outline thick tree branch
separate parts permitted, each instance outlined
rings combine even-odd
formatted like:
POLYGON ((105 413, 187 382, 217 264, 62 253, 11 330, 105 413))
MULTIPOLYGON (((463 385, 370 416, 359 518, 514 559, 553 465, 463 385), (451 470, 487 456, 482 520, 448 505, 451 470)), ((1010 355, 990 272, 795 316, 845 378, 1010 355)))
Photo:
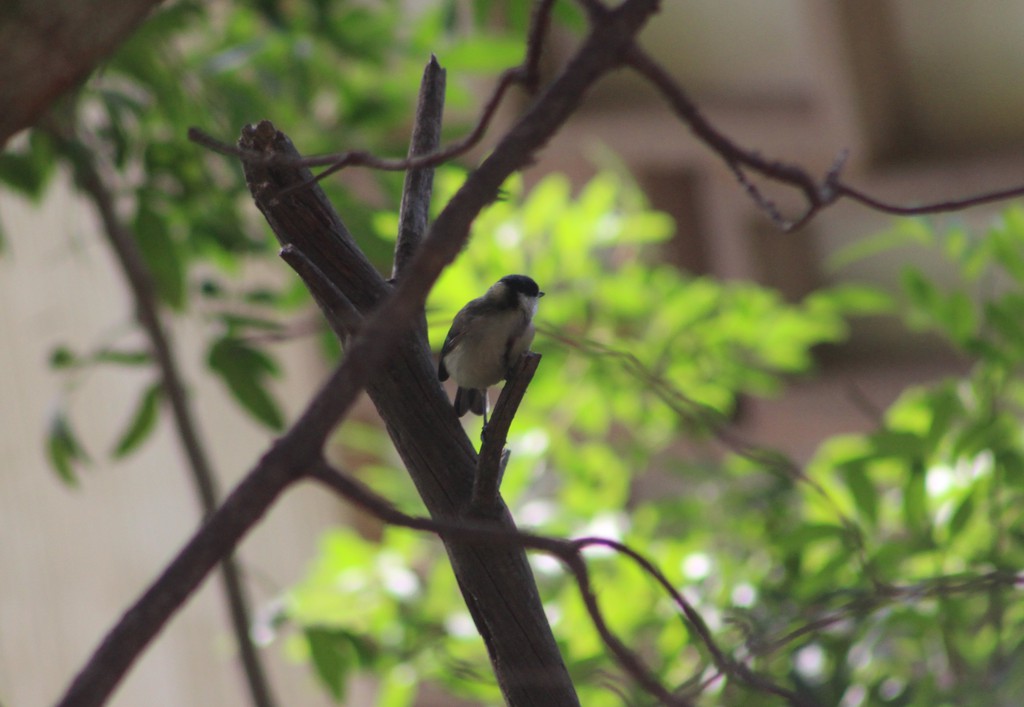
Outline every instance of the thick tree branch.
MULTIPOLYGON (((408 467, 424 470, 413 477, 431 512, 454 517, 469 495, 475 455, 435 377, 428 357, 407 355, 416 348, 398 346, 404 337, 416 337, 413 324, 441 270, 452 261, 468 239, 469 226, 480 210, 494 199, 508 175, 525 166, 571 114, 592 82, 617 65, 633 36, 657 6, 656 0, 627 0, 591 32, 572 60, 503 138, 441 213, 395 291, 387 297, 387 287, 374 270, 363 268, 364 259, 319 190, 307 189, 281 197, 282 190, 308 184, 308 173, 268 167, 283 152, 269 123, 243 133, 243 153, 262 152, 270 158, 248 162, 247 173, 257 202, 276 232, 296 235, 295 244, 361 312, 373 312, 347 347, 345 358, 288 433, 226 503, 232 505, 226 521, 217 513, 210 522, 228 523, 231 548, 293 478, 291 473, 311 462, 368 381, 370 393, 402 403, 384 417, 408 467), (427 447, 405 443, 417 424, 438 432, 427 447), (245 493, 243 505, 235 494, 254 487, 264 491, 245 493), (409 395, 426 403, 421 407, 408 405, 409 395), (287 466, 273 462, 286 458, 287 466)), ((516 607, 540 605, 523 553, 449 544, 448 551, 466 594, 467 604, 490 650, 509 704, 577 704, 577 700, 549 632, 518 623, 516 607), (492 586, 499 596, 511 586, 519 587, 515 604, 482 601, 470 588, 492 586)), ((105 639, 64 698, 63 705, 100 705, 138 655, 221 556, 209 558, 190 545, 186 559, 178 558, 105 639)), ((507 513, 499 522, 513 526, 507 513)))
POLYGON ((150 11, 159 4, 159 0, 79 0, 73 3, 62 0, 34 0, 30 2, 5 2, 0 25, 0 66, 4 67, 0 91, 0 148, 16 132, 35 123, 54 101, 83 82, 92 70, 114 52, 120 45, 145 19, 150 11))
POLYGON ((500 506, 500 485, 507 460, 507 453, 503 453, 509 429, 521 402, 539 364, 542 355, 528 351, 516 365, 503 388, 493 413, 486 426, 475 476, 469 510, 473 513, 486 513, 500 506))
MULTIPOLYGON (((294 148, 266 122, 245 131, 240 144, 242 155, 263 155, 246 161, 246 172, 256 201, 283 244, 292 243, 326 275, 359 310, 369 313, 359 335, 349 343, 341 370, 349 381, 368 381, 368 389, 429 511, 436 517, 453 517, 467 504, 475 462, 473 451, 436 379, 424 342, 416 342, 411 325, 422 313, 426 295, 444 267, 452 262, 468 238, 470 224, 483 207, 495 199, 505 178, 525 166, 573 112, 590 84, 618 64, 620 54, 657 4, 654 0, 629 0, 592 31, 575 56, 502 139, 441 212, 391 297, 385 297, 387 288, 363 257, 318 189, 310 189, 307 173, 290 165, 299 164, 294 148), (374 375, 384 365, 387 375, 374 375)), ((542 699, 566 705, 577 700, 547 625, 528 566, 521 551, 483 552, 477 546, 446 545, 469 608, 490 652, 502 690, 511 705, 533 704, 542 699), (510 594, 518 598, 513 605, 502 599, 510 594)), ((320 411, 319 420, 337 420, 351 402, 346 394, 325 402, 330 408, 320 411)), ((506 510, 495 522, 514 528, 506 510)))
MULTIPOLYGON (((532 704, 546 696, 554 696, 562 704, 575 704, 575 694, 547 624, 523 551, 514 547, 492 548, 448 542, 447 548, 470 609, 495 660, 499 682, 510 704, 532 704), (514 603, 493 600, 508 591, 518 598, 514 603)), ((437 378, 426 339, 416 327, 405 332, 380 373, 354 377, 365 384, 431 514, 439 519, 456 517, 468 501, 477 458, 437 378)), ((245 168, 257 202, 283 242, 282 255, 295 266, 315 295, 333 329, 344 333, 349 327, 337 318, 338 302, 350 302, 366 316, 358 335, 347 342, 345 365, 374 361, 359 352, 361 344, 378 342, 368 331, 379 312, 386 310, 390 288, 362 255, 316 186, 276 198, 279 189, 308 180, 309 171, 274 167, 265 170, 251 164, 245 168)), ((285 158, 296 154, 286 138, 265 122, 242 137, 247 148, 279 151, 285 158)), ((515 528, 503 505, 495 517, 486 520, 496 527, 515 528)), ((415 265, 405 273, 410 277, 415 271, 415 265)))
MULTIPOLYGON (((74 162, 77 181, 96 207, 103 225, 103 232, 129 285, 137 319, 147 338, 162 380, 162 388, 168 400, 179 442, 185 454, 204 517, 208 517, 217 509, 218 497, 216 478, 198 433, 183 379, 178 367, 171 340, 161 321, 153 279, 138 247, 135 237, 117 216, 112 191, 104 181, 90 152, 79 142, 54 134, 54 138, 74 162)), ((222 564, 225 597, 228 605, 233 630, 253 703, 259 707, 273 707, 274 699, 256 648, 249 635, 250 612, 241 574, 233 557, 225 555, 222 564)))

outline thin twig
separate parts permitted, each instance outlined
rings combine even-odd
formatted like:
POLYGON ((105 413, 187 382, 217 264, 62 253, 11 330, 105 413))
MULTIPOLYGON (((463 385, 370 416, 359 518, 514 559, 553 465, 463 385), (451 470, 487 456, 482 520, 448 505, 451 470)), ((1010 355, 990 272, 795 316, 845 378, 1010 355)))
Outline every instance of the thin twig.
POLYGON ((717 668, 723 673, 750 687, 783 697, 793 705, 811 705, 807 699, 775 683, 771 679, 728 657, 718 645, 701 615, 672 585, 664 574, 649 560, 640 553, 621 542, 595 537, 567 540, 498 527, 467 517, 456 520, 415 517, 401 512, 392 504, 352 477, 319 460, 308 472, 311 477, 327 485, 348 500, 387 524, 436 534, 442 538, 487 544, 506 543, 548 553, 558 558, 571 573, 579 588, 592 621, 619 664, 635 680, 665 705, 680 705, 689 704, 685 699, 668 691, 647 669, 638 655, 624 644, 607 625, 589 582, 589 572, 582 553, 588 547, 597 545, 606 547, 633 560, 668 593, 712 655, 717 668))
MULTIPOLYGON (((1024 185, 982 193, 968 197, 940 201, 911 206, 896 204, 874 197, 842 181, 840 174, 846 155, 842 154, 820 181, 800 166, 776 160, 768 160, 754 151, 743 148, 709 122, 701 113, 698 107, 667 71, 638 47, 634 45, 627 58, 628 65, 649 81, 667 101, 681 121, 688 125, 697 138, 723 159, 754 201, 778 227, 786 231, 796 230, 808 222, 822 210, 844 197, 881 212, 903 216, 933 214, 956 211, 1024 195, 1024 185), (803 213, 788 221, 746 176, 745 169, 758 173, 770 180, 791 186, 803 193, 806 203, 803 213)), ((594 0, 584 0, 587 5, 594 0)))
POLYGON ((967 197, 934 202, 916 206, 907 206, 891 203, 871 196, 855 188, 840 181, 836 180, 833 186, 836 194, 840 196, 844 196, 878 211, 895 215, 909 216, 914 215, 921 215, 959 211, 972 207, 1009 199, 1024 195, 1024 185, 993 191, 986 192, 967 197))
MULTIPOLYGON (((137 320, 145 333, 161 376, 163 389, 169 403, 179 442, 185 454, 204 517, 208 517, 217 510, 219 496, 215 476, 198 433, 183 379, 180 373, 170 337, 161 322, 153 277, 140 252, 135 237, 122 222, 116 213, 113 194, 101 175, 88 149, 74 149, 71 138, 55 135, 55 139, 74 155, 78 183, 93 202, 99 213, 105 235, 131 290, 137 320)), ((243 582, 237 565, 230 553, 226 553, 221 564, 225 595, 236 643, 238 647, 253 704, 259 707, 274 707, 274 698, 257 650, 250 637, 250 612, 243 582)))
MULTIPOLYGON (((639 656, 622 642, 607 625, 590 585, 589 571, 582 555, 583 546, 597 542, 593 539, 582 543, 503 528, 467 517, 456 520, 415 517, 399 511, 393 504, 353 478, 332 467, 325 460, 320 460, 309 469, 309 476, 326 485, 348 500, 387 524, 436 534, 440 537, 465 542, 487 544, 501 543, 545 552, 558 558, 571 573, 579 588, 589 615, 602 638, 622 668, 648 692, 659 699, 660 704, 681 706, 689 703, 671 694, 644 665, 639 656)), ((641 557, 638 552, 630 551, 634 557, 641 557)), ((646 566, 653 567, 652 563, 646 562, 646 566)))
POLYGON ((190 140, 215 152, 248 161, 308 168, 328 167, 305 183, 296 185, 282 192, 282 196, 295 189, 303 188, 349 166, 363 166, 384 171, 400 171, 435 167, 463 154, 474 148, 484 136, 506 93, 513 85, 525 83, 528 88, 534 85, 539 74, 540 46, 549 24, 549 17, 553 2, 542 0, 537 7, 527 39, 527 47, 538 47, 528 51, 523 64, 506 70, 499 77, 474 126, 468 134, 444 148, 436 149, 426 154, 399 159, 378 157, 366 151, 350 151, 283 161, 278 157, 250 151, 218 140, 197 127, 190 127, 188 133, 190 140))
POLYGON ((730 421, 718 411, 687 396, 671 381, 662 374, 645 365, 632 352, 614 348, 593 340, 572 336, 551 327, 537 327, 550 339, 589 355, 615 359, 628 374, 632 376, 647 390, 654 394, 685 423, 707 431, 726 450, 779 476, 807 486, 830 506, 854 543, 862 569, 870 576, 871 568, 866 556, 863 530, 857 522, 845 512, 828 491, 818 482, 809 476, 799 464, 781 452, 761 447, 746 439, 730 425, 730 421))
MULTIPOLYGON (((434 171, 431 166, 407 170, 399 213, 399 228, 396 241, 392 279, 397 280, 418 249, 428 226, 434 171)), ((440 144, 444 103, 445 97, 446 73, 433 55, 424 70, 409 149, 408 157, 418 157, 436 151, 440 144)))
MULTIPOLYGON (((1024 184, 965 197, 911 206, 892 203, 872 196, 840 179, 841 163, 834 165, 820 181, 802 167, 779 160, 765 159, 758 152, 741 147, 707 120, 694 102, 668 72, 634 44, 627 52, 626 63, 651 82, 669 103, 681 120, 689 126, 699 140, 720 156, 756 204, 782 231, 795 231, 810 221, 822 210, 844 197, 880 212, 905 216, 951 212, 1000 201, 1024 195, 1024 184), (785 218, 774 204, 746 175, 746 168, 771 180, 794 187, 803 193, 806 203, 803 213, 792 219, 785 218)), ((349 151, 305 158, 295 162, 294 166, 314 167, 325 166, 329 167, 311 179, 309 183, 322 179, 349 166, 364 166, 387 171, 432 167, 463 154, 474 147, 483 136, 507 89, 517 83, 529 89, 537 81, 541 42, 550 20, 551 0, 540 0, 533 20, 524 64, 505 71, 500 77, 473 130, 461 140, 425 155, 403 159, 382 158, 365 151, 349 151)), ((218 140, 195 126, 188 133, 190 140, 218 153, 235 156, 247 161, 260 161, 274 158, 249 152, 218 140)), ((605 22, 622 8, 610 10, 595 0, 578 0, 588 13, 592 22, 605 22)), ((291 187, 283 193, 309 185, 305 183, 291 187)))
POLYGON ((757 655, 767 655, 804 636, 814 633, 853 616, 873 611, 881 607, 910 599, 920 599, 951 596, 972 592, 979 592, 996 587, 1021 589, 1024 585, 1024 575, 1004 570, 994 570, 989 572, 974 574, 965 573, 953 575, 942 575, 925 579, 913 585, 888 585, 884 591, 875 590, 851 600, 839 608, 827 612, 769 642, 763 642, 758 645, 757 655))
POLYGON ((772 178, 800 189, 811 203, 818 203, 820 199, 816 182, 805 170, 782 162, 765 159, 757 153, 740 147, 704 117, 697 105, 666 70, 635 44, 626 57, 627 64, 645 78, 662 94, 679 118, 689 126, 699 140, 706 144, 732 167, 743 166, 772 178))
POLYGON ((528 387, 540 362, 541 355, 534 352, 527 352, 518 362, 503 388, 491 417, 486 427, 480 451, 469 509, 471 513, 484 513, 500 506, 499 496, 501 479, 504 470, 503 457, 507 463, 507 458, 503 454, 509 428, 528 387))
POLYGON ((533 93, 537 90, 540 78, 540 64, 544 43, 550 23, 554 0, 540 0, 534 4, 531 16, 530 27, 528 31, 526 51, 521 70, 520 82, 528 92, 533 93))
POLYGON ((794 705, 807 705, 806 700, 799 695, 777 684, 768 677, 752 670, 746 665, 729 657, 717 643, 707 623, 693 605, 685 599, 662 572, 648 559, 624 543, 604 538, 588 537, 573 541, 580 551, 590 546, 600 546, 608 548, 633 560, 646 573, 654 579, 673 600, 685 619, 694 630, 709 652, 718 671, 749 686, 784 698, 794 705))

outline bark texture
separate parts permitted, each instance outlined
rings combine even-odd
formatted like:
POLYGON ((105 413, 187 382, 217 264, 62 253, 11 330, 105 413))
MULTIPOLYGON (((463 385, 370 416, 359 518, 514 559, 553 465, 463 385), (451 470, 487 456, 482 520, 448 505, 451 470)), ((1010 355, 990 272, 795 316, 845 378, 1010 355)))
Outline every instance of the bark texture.
MULTIPOLYGON (((578 705, 578 699, 546 619, 524 549, 449 541, 445 544, 466 603, 487 646, 501 688, 509 705, 578 705)), ((441 520, 462 517, 468 510, 478 458, 437 378, 427 340, 418 328, 408 333, 382 370, 368 381, 367 389, 431 515, 441 520)), ((283 244, 299 250, 362 315, 369 314, 391 289, 363 254, 318 186, 294 190, 278 198, 281 191, 311 178, 309 170, 249 162, 245 172, 256 203, 283 244)), ((299 156, 288 139, 267 121, 245 132, 240 146, 260 152, 288 157, 299 156)), ((514 522, 503 503, 485 520, 501 528, 515 528, 514 522)), ((314 291, 322 283, 308 283, 314 291)), ((336 322, 343 329, 352 323, 336 322)))
POLYGON ((33 124, 57 98, 77 86, 129 36, 160 1, 154 0, 12 0, 0 4, 0 95, 0 149, 14 133, 33 124))

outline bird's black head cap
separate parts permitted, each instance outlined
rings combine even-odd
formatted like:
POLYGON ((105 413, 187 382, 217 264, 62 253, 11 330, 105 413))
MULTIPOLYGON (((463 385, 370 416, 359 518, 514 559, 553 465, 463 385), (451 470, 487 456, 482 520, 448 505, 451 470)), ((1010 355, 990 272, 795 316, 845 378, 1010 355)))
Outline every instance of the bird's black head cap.
POLYGON ((512 291, 523 294, 529 297, 542 297, 544 293, 540 291, 536 282, 531 278, 524 275, 514 274, 503 277, 500 281, 510 288, 512 291))

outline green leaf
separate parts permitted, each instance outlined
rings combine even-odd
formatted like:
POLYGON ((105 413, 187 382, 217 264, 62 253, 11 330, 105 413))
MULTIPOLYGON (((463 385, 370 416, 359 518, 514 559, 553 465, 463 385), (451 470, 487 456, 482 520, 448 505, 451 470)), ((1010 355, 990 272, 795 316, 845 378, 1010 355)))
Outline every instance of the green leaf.
POLYGON ((417 693, 417 684, 416 675, 412 668, 406 665, 398 665, 387 674, 382 681, 377 697, 376 707, 412 707, 417 693))
POLYGON ((960 289, 951 293, 943 302, 938 314, 947 334, 956 342, 965 342, 975 332, 976 320, 974 306, 969 296, 960 289))
POLYGON ((985 315, 987 323, 991 324, 1006 341, 1024 352, 1024 325, 1020 320, 1020 309, 1009 306, 1011 302, 989 302, 985 308, 985 315))
POLYGON ((524 46, 521 40, 479 35, 467 37, 453 44, 448 48, 439 52, 438 59, 451 74, 462 72, 476 74, 485 73, 490 74, 519 64, 523 60, 524 46))
POLYGON ((904 517, 908 527, 921 537, 927 536, 930 529, 930 519, 927 512, 926 501, 927 496, 925 480, 925 475, 922 468, 915 464, 903 489, 903 503, 904 517))
POLYGON ((849 463, 843 466, 843 477, 857 507, 864 516, 873 524, 877 523, 877 504, 878 498, 876 490, 871 482, 863 465, 856 463, 849 463))
POLYGON ((276 363, 266 354, 233 337, 224 337, 214 343, 208 355, 208 364, 213 371, 220 375, 238 402, 256 419, 273 430, 281 430, 284 425, 283 416, 277 404, 265 388, 264 379, 268 376, 276 376, 279 372, 276 363))
POLYGON ((58 346, 50 353, 49 364, 53 369, 66 369, 85 366, 96 363, 105 363, 130 366, 136 366, 149 365, 152 361, 152 355, 147 351, 137 351, 110 349, 103 349, 84 357, 79 356, 66 346, 58 346))
POLYGON ((136 449, 153 431, 158 416, 160 400, 164 389, 160 383, 154 383, 145 390, 140 398, 132 418, 112 452, 113 458, 123 458, 136 449))
POLYGON ((317 677, 327 689, 335 702, 341 703, 346 693, 348 678, 353 666, 353 649, 347 632, 340 630, 316 627, 310 627, 303 631, 310 650, 310 654, 317 677))
POLYGON ((176 310, 183 309, 186 302, 185 269, 181 252, 171 237, 170 232, 164 219, 149 206, 144 198, 140 195, 140 205, 133 224, 137 241, 144 260, 156 286, 157 293, 162 301, 176 310))
POLYGON ((1022 233, 1020 224, 1024 216, 1019 208, 1006 210, 1002 216, 1002 228, 996 228, 989 232, 988 238, 993 260, 1001 267, 1019 284, 1024 283, 1024 255, 1021 251, 1024 244, 1024 233, 1022 233))
POLYGON ((59 477, 67 486, 76 487, 79 483, 73 466, 77 463, 89 463, 89 458, 73 431, 65 412, 62 408, 57 408, 50 422, 47 440, 47 455, 59 477))
POLYGON ((892 228, 872 236, 859 239, 830 256, 827 261, 830 269, 837 270, 855 262, 901 247, 918 244, 930 244, 934 239, 933 228, 924 219, 900 219, 892 228))
POLYGON ((970 519, 974 509, 974 489, 962 500, 950 519, 949 528, 950 537, 954 538, 959 535, 970 519))
POLYGON ((824 541, 838 541, 841 546, 849 542, 850 530, 839 525, 826 523, 802 523, 791 530, 787 530, 780 538, 781 543, 789 550, 794 552, 804 550, 805 546, 824 541))
POLYGON ((49 138, 44 134, 34 130, 29 133, 27 150, 19 152, 9 149, 0 153, 0 180, 9 187, 37 202, 42 196, 56 162, 53 157, 53 149, 49 138))
POLYGON ((229 332, 233 333, 241 329, 258 329, 269 332, 280 332, 284 330, 284 326, 280 321, 263 317, 259 317, 229 313, 222 313, 216 317, 225 324, 229 332))
POLYGON ((912 304, 930 314, 934 314, 939 295, 935 284, 924 275, 920 270, 914 267, 907 267, 902 271, 901 278, 902 284, 909 297, 912 304))
POLYGON ((52 369, 67 369, 79 364, 79 360, 75 355, 67 346, 60 346, 51 351, 49 362, 52 369))
POLYGON ((137 351, 110 349, 103 349, 92 356, 91 361, 98 363, 104 363, 127 366, 140 366, 151 365, 153 358, 149 351, 137 351))
POLYGON ((887 429, 883 429, 871 436, 871 446, 875 457, 918 458, 923 452, 923 438, 915 433, 887 429))
POLYGON ((933 450, 937 448, 940 442, 949 430, 953 422, 963 414, 963 406, 955 388, 951 386, 937 388, 928 397, 932 417, 924 443, 924 449, 933 450))

